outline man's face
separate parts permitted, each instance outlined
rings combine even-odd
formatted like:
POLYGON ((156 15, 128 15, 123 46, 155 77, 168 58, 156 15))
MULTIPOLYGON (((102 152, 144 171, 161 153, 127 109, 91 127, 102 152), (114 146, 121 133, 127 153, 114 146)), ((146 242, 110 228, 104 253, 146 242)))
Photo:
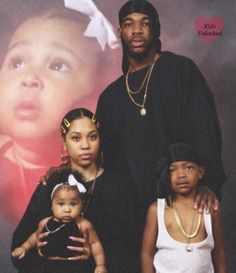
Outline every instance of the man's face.
POLYGON ((131 13, 123 19, 121 26, 118 30, 119 35, 122 41, 123 46, 125 51, 126 51, 129 56, 133 57, 142 55, 147 56, 150 51, 153 47, 154 46, 153 41, 153 37, 150 26, 150 21, 149 17, 145 14, 139 13, 131 13))

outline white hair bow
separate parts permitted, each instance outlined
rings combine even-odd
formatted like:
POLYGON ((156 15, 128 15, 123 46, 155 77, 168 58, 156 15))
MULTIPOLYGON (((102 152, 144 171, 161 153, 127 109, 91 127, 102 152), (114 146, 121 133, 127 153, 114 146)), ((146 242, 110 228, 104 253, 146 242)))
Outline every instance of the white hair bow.
POLYGON ((92 0, 64 0, 64 4, 66 8, 69 8, 80 12, 88 16, 91 20, 87 27, 87 28, 84 33, 84 36, 89 37, 95 37, 103 50, 105 49, 106 44, 107 44, 113 49, 119 47, 118 39, 117 38, 114 32, 112 24, 111 24, 93 2, 92 0))
MULTIPOLYGON (((70 174, 68 177, 68 181, 67 181, 70 186, 77 186, 79 192, 81 193, 85 193, 87 191, 83 184, 76 180, 76 179, 73 174, 70 174)), ((57 188, 64 184, 65 183, 60 183, 56 185, 53 189, 51 193, 51 199, 52 199, 55 192, 57 188)))

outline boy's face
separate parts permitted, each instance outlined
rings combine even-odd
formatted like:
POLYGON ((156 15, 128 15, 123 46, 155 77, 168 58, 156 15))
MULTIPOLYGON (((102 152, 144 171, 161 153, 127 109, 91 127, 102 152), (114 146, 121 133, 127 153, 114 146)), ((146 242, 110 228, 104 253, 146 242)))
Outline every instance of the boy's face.
POLYGON ((82 31, 77 23, 56 18, 48 19, 37 17, 29 20, 22 24, 12 36, 0 73, 0 126, 5 133, 15 138, 21 139, 35 138, 38 140, 46 136, 55 134, 55 130, 58 131, 60 121, 64 114, 69 110, 77 106, 80 98, 92 91, 91 86, 94 63, 96 53, 90 41, 82 37, 82 31))
POLYGON ((82 209, 82 204, 81 200, 78 195, 77 191, 73 190, 63 189, 59 189, 55 194, 52 201, 52 209, 54 217, 58 220, 62 221, 63 223, 67 223, 72 221, 79 217, 82 209))
POLYGON ((180 194, 187 195, 185 194, 195 193, 198 185, 199 179, 201 179, 204 173, 204 170, 202 166, 198 166, 196 163, 187 161, 178 161, 171 164, 169 169, 170 171, 170 179, 172 191, 175 193, 180 194))

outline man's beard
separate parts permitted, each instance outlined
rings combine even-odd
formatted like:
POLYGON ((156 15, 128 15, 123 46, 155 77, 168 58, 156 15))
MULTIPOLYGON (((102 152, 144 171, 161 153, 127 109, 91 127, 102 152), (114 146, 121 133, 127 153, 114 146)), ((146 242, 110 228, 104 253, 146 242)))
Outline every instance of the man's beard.
POLYGON ((148 56, 150 52, 155 46, 153 40, 153 39, 146 44, 144 50, 140 52, 135 52, 130 48, 129 43, 125 42, 121 37, 122 48, 123 46, 123 51, 126 55, 131 57, 132 58, 138 61, 140 61, 145 60, 148 56))

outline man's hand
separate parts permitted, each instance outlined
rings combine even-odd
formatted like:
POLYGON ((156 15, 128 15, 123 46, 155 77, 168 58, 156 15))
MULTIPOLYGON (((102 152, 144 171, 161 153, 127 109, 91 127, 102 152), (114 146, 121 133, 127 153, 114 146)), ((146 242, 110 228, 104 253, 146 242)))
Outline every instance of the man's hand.
POLYGON ((215 211, 218 210, 219 206, 219 201, 217 198, 215 193, 209 188, 205 186, 200 186, 197 194, 195 199, 194 208, 199 210, 198 211, 203 214, 204 208, 206 209, 206 213, 209 213, 211 209, 215 211))

